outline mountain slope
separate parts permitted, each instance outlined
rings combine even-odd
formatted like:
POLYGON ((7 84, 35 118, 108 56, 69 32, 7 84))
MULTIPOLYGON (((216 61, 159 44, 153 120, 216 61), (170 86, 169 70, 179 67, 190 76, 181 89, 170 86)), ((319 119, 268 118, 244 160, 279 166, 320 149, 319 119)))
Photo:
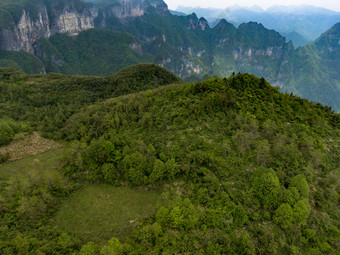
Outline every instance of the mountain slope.
POLYGON ((198 254, 284 254, 296 252, 303 254, 337 253, 339 236, 338 177, 340 116, 324 106, 287 94, 281 93, 265 81, 248 74, 236 75, 227 79, 212 78, 202 82, 181 84, 177 77, 163 69, 152 65, 139 65, 125 69, 113 76, 103 78, 56 75, 28 75, 8 69, 1 71, 1 117, 10 115, 17 121, 28 116, 35 130, 42 126, 46 135, 59 138, 67 149, 62 153, 57 151, 0 167, 1 224, 0 233, 0 253, 9 254, 156 254, 160 253, 177 254, 181 253, 198 254), (125 95, 143 89, 150 89, 143 92, 125 95), (127 210, 132 202, 132 211, 127 210), (62 160, 57 159, 62 154, 62 160))
POLYGON ((332 28, 323 34, 313 44, 297 49, 297 55, 295 59, 294 72, 293 77, 290 82, 287 81, 288 86, 284 89, 292 91, 306 98, 332 106, 336 110, 340 109, 340 75, 339 71, 340 61, 340 23, 338 23, 332 28))
POLYGON ((76 180, 111 183, 115 185, 150 186, 160 183, 168 185, 164 195, 165 200, 154 216, 140 224, 140 228, 128 242, 114 240, 127 252, 146 254, 162 252, 174 253, 208 254, 211 249, 217 254, 240 254, 273 253, 283 254, 295 250, 304 254, 322 251, 336 254, 338 226, 337 217, 339 211, 336 200, 336 171, 339 154, 337 142, 329 140, 339 135, 339 116, 320 105, 314 105, 305 100, 279 92, 262 79, 246 74, 227 79, 215 78, 193 84, 175 85, 164 87, 151 91, 112 99, 90 107, 71 117, 62 132, 65 139, 75 140, 65 159, 65 174, 76 180))
POLYGON ((104 77, 68 76, 59 74, 37 75, 33 76, 25 74, 21 72, 16 72, 11 69, 0 69, 0 77, 2 81, 0 85, 0 92, 1 90, 0 118, 4 118, 9 117, 14 119, 28 122, 45 135, 49 137, 54 137, 54 132, 61 128, 69 117, 86 105, 110 98, 173 83, 180 82, 180 79, 168 71, 158 66, 151 64, 141 64, 124 69, 112 76, 104 77))

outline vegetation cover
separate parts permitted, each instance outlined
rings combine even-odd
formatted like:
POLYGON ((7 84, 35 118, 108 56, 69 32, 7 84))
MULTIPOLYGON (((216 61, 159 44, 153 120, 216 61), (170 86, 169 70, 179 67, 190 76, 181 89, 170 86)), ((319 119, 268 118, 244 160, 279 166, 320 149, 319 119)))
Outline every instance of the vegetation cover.
POLYGON ((71 76, 67 76, 59 74, 37 75, 30 75, 10 69, 0 69, 0 118, 11 117, 9 118, 28 122, 47 137, 54 137, 54 132, 62 127, 67 119, 73 114, 85 106, 105 99, 147 89, 151 89, 159 86, 179 82, 181 80, 173 74, 161 67, 151 64, 141 64, 136 66, 131 66, 111 76, 105 77, 71 76))
MULTIPOLYGON (((106 78, 86 77, 71 77, 59 75, 33 76, 6 70, 2 79, 3 85, 17 87, 8 97, 29 88, 42 98, 54 96, 60 103, 67 102, 66 92, 76 98, 72 114, 51 130, 45 129, 45 135, 56 138, 65 143, 58 170, 54 168, 61 152, 53 154, 54 162, 42 172, 29 168, 21 172, 4 170, 7 164, 0 168, 1 185, 0 250, 3 254, 217 254, 337 254, 339 250, 339 154, 340 116, 327 107, 281 92, 264 80, 248 74, 240 74, 222 79, 217 77, 194 83, 182 83, 174 76, 155 66, 143 65, 133 67, 106 78), (98 212, 99 219, 108 219, 103 223, 98 222, 98 228, 91 222, 72 221, 75 231, 89 231, 87 237, 81 236, 65 226, 62 215, 74 214, 73 219, 77 219, 77 212, 71 209, 73 204, 86 215, 86 211, 94 213, 87 205, 98 193, 119 205, 125 196, 135 197, 139 190, 144 190, 140 203, 156 203, 140 217, 118 218, 124 216, 112 213, 112 218, 105 218, 112 203, 102 204, 98 212), (134 231, 120 232, 124 224, 113 231, 109 241, 106 235, 91 239, 97 229, 103 230, 107 223, 113 224, 118 219, 127 223, 132 220, 134 231), (116 80, 122 91, 113 90, 101 79, 116 80), (97 85, 98 100, 89 100, 88 96, 93 93, 88 81, 97 85), (124 84, 142 84, 138 89, 132 85, 126 88, 124 84), (147 91, 129 94, 143 89, 147 91), (19 174, 1 175, 10 172, 19 174)), ((57 119, 55 111, 60 105, 41 101, 41 105, 33 111, 30 104, 8 99, 5 104, 19 105, 21 111, 33 112, 31 118, 22 118, 3 108, 0 116, 10 116, 16 121, 26 120, 35 128, 50 123, 38 118, 45 104, 50 106, 50 115, 57 119), (36 119, 40 125, 33 125, 36 119)), ((28 103, 29 96, 21 100, 28 103)))

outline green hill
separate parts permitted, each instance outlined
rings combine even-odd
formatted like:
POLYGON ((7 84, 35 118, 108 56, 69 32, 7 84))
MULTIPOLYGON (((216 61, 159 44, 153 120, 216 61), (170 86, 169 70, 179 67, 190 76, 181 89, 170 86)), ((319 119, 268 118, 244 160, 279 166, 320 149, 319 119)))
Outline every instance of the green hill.
POLYGON ((64 173, 72 179, 89 182, 102 182, 117 185, 128 183, 133 186, 167 183, 172 187, 165 193, 167 199, 154 216, 142 224, 131 240, 122 244, 121 249, 127 253, 134 252, 141 254, 159 253, 220 254, 290 253, 294 251, 304 254, 329 252, 334 254, 338 251, 337 240, 339 234, 336 179, 338 175, 339 149, 337 140, 339 136, 339 116, 324 106, 312 104, 305 100, 282 93, 262 80, 246 74, 223 80, 216 78, 193 84, 173 85, 142 93, 112 99, 90 107, 70 118, 62 133, 65 140, 75 140, 65 158, 64 173))
POLYGON ((139 64, 141 65, 132 66, 121 71, 114 75, 106 77, 68 76, 59 74, 37 75, 28 75, 21 72, 17 72, 12 69, 0 69, 0 75, 1 79, 0 86, 1 95, 0 114, 0 118, 8 117, 16 120, 28 122, 47 137, 53 137, 53 133, 62 127, 68 118, 83 107, 108 98, 127 94, 173 83, 180 82, 180 79, 168 71, 160 67, 153 64, 139 64))
POLYGON ((125 69, 112 76, 102 78, 54 74, 44 75, 29 75, 9 69, 1 69, 1 117, 11 116, 14 121, 26 121, 36 130, 42 130, 46 136, 58 138, 64 146, 64 151, 50 152, 0 166, 0 253, 5 254, 260 254, 338 254, 340 235, 338 197, 340 116, 327 107, 281 92, 264 80, 248 74, 241 74, 222 79, 216 77, 195 83, 183 83, 175 76, 164 69, 151 64, 142 64, 125 69))

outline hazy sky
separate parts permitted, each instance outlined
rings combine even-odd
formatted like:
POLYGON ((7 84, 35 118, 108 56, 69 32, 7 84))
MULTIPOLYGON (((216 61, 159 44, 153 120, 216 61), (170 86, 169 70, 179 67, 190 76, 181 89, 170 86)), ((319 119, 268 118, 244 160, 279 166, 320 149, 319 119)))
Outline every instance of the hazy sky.
POLYGON ((305 4, 317 6, 335 10, 340 12, 340 0, 163 0, 168 4, 169 8, 175 10, 178 5, 187 6, 191 6, 195 7, 197 6, 204 7, 208 7, 225 8, 237 4, 243 6, 251 6, 256 5, 260 6, 265 9, 273 5, 296 5, 305 4))

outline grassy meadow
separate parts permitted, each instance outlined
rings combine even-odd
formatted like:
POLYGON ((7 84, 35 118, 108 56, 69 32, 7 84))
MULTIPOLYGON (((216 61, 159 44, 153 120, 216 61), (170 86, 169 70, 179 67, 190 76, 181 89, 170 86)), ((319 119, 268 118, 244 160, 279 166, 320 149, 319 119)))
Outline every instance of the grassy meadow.
POLYGON ((160 193, 152 191, 144 191, 127 187, 116 187, 106 184, 89 185, 71 195, 62 205, 60 209, 57 213, 55 219, 56 226, 59 230, 74 234, 84 241, 95 241, 100 243, 109 240, 113 235, 123 239, 127 237, 140 220, 152 215, 156 210, 157 201, 160 199, 160 193))

